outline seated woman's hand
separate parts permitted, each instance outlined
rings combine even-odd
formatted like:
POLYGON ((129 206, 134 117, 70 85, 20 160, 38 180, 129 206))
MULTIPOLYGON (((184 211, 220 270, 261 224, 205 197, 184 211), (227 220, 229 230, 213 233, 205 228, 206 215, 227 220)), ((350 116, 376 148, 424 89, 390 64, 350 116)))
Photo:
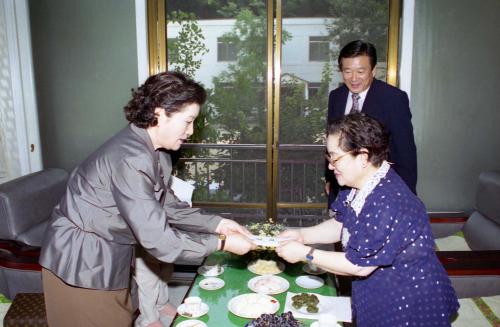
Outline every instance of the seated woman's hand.
POLYGON ((302 243, 304 243, 304 239, 300 229, 287 229, 279 234, 278 236, 279 238, 283 238, 295 241, 302 243))
POLYGON ((221 234, 228 235, 236 233, 240 233, 250 238, 251 234, 247 229, 236 222, 232 220, 223 218, 218 225, 215 231, 216 233, 221 234))
POLYGON ((310 247, 304 245, 296 241, 287 241, 289 242, 284 242, 279 245, 276 249, 276 253, 282 258, 288 262, 293 263, 305 260, 306 256, 309 251, 310 247))
POLYGON ((237 233, 227 234, 226 242, 225 245, 224 250, 238 255, 242 255, 252 250, 256 249, 256 245, 252 242, 245 236, 241 234, 237 233))

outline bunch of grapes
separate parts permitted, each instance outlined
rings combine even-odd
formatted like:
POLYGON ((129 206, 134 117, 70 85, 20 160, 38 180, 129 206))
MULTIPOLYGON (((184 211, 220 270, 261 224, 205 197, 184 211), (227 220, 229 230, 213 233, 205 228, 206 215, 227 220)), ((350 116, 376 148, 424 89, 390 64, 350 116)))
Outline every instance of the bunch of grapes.
POLYGON ((280 315, 272 314, 262 314, 261 316, 247 324, 246 327, 302 327, 303 325, 297 320, 293 316, 291 312, 287 312, 280 315))

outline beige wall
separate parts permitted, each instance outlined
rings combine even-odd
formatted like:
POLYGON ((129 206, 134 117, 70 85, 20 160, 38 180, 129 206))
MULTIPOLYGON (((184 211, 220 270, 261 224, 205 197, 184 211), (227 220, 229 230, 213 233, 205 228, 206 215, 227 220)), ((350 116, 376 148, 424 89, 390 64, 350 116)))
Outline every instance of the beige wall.
POLYGON ((418 153, 419 176, 418 183, 418 192, 429 210, 468 210, 473 207, 477 176, 481 171, 500 168, 500 18, 500 0, 471 1, 467 0, 416 0, 415 5, 415 21, 411 95, 411 103, 418 153))
POLYGON ((73 168, 110 136, 127 124, 122 109, 131 95, 130 89, 137 86, 137 59, 134 0, 86 0, 82 1, 54 0, 29 0, 34 63, 44 167, 61 167, 69 170, 73 168))

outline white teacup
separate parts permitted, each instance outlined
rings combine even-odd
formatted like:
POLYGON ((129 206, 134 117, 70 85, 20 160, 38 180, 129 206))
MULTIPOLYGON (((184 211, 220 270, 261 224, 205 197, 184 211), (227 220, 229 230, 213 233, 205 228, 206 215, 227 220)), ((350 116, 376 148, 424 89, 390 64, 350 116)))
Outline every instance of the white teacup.
POLYGON ((327 313, 323 314, 320 314, 319 317, 318 323, 318 327, 336 327, 337 325, 337 318, 335 315, 327 313))
POLYGON ((202 301, 200 297, 194 296, 190 297, 187 297, 184 301, 185 310, 190 313, 195 313, 200 311, 201 309, 201 305, 202 301))
POLYGON ((219 275, 221 268, 221 266, 217 264, 216 265, 208 266, 206 266, 206 271, 204 275, 208 277, 213 277, 219 275))

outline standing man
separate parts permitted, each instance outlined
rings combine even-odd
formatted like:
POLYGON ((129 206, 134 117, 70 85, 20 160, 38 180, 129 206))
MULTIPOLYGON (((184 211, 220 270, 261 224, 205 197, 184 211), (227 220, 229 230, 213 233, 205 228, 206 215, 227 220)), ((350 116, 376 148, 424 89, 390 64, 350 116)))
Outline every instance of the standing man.
MULTIPOLYGON (((373 44, 359 40, 348 43, 339 53, 338 64, 345 84, 330 92, 328 107, 328 123, 352 112, 358 111, 378 120, 384 126, 390 137, 390 147, 389 161, 393 163, 393 167, 414 194, 416 193, 417 169, 416 149, 408 97, 405 92, 382 81, 375 79, 377 59, 376 50, 373 44)), ((326 169, 326 182, 325 189, 328 195, 328 206, 335 200, 339 188, 333 171, 326 169)))

